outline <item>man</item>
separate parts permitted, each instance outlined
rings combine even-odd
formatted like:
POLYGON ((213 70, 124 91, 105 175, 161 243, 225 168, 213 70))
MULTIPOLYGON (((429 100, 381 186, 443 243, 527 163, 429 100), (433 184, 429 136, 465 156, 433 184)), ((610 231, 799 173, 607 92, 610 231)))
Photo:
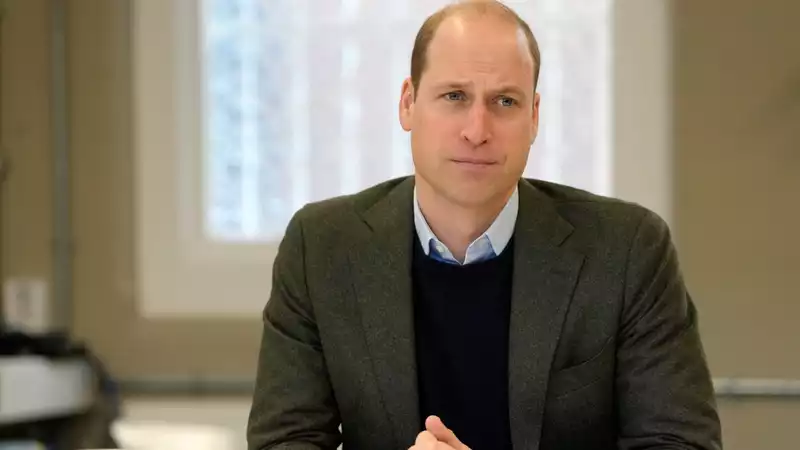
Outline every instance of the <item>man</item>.
POLYGON ((538 46, 528 26, 514 12, 497 2, 453 4, 430 17, 420 29, 412 56, 411 76, 403 85, 399 109, 401 126, 410 133, 416 176, 392 180, 353 195, 307 205, 292 218, 275 261, 272 292, 263 314, 264 330, 248 435, 249 449, 334 449, 343 441, 345 449, 678 449, 720 449, 720 427, 709 374, 698 334, 695 308, 686 292, 667 227, 657 216, 641 207, 563 186, 520 178, 538 130, 540 97, 536 90, 540 61, 538 46))

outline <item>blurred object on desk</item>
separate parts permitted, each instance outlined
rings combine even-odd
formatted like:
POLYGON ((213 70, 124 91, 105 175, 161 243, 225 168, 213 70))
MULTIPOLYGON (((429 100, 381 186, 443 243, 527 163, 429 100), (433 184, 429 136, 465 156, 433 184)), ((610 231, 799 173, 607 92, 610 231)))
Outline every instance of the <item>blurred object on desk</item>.
POLYGON ((75 358, 54 361, 38 356, 0 356, 0 426, 30 421, 41 420, 82 413, 89 409, 93 399, 92 374, 89 365, 81 359, 75 358))
POLYGON ((110 432, 110 425, 119 416, 119 408, 116 384, 93 353, 79 343, 73 342, 67 334, 57 333, 30 335, 16 331, 0 334, 0 441, 19 443, 27 441, 44 443, 46 448, 62 450, 73 450, 90 447, 116 447, 110 432))
POLYGON ((43 444, 33 441, 9 441, 5 442, 0 442, 0 450, 47 450, 43 444))

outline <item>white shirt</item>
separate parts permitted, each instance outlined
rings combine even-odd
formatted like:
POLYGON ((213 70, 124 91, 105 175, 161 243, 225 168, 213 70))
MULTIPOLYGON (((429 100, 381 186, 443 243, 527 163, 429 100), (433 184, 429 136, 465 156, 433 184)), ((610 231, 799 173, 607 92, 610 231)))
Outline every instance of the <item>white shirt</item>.
MULTIPOLYGON (((464 264, 469 264, 493 258, 500 254, 505 248, 512 237, 518 213, 519 204, 518 195, 518 188, 516 188, 506 204, 495 220, 485 232, 468 246, 465 257, 464 264)), ((431 229, 420 209, 415 187, 413 200, 414 204, 414 221, 417 234, 425 254, 435 259, 448 263, 461 264, 443 242, 437 238, 431 229)))

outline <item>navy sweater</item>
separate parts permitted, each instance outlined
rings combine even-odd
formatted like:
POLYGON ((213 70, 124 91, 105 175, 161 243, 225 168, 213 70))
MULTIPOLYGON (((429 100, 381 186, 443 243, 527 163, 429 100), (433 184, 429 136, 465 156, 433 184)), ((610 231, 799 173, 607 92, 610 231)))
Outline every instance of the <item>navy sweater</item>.
POLYGON ((464 444, 475 450, 503 450, 512 448, 510 435, 508 385, 508 346, 513 258, 513 239, 499 256, 482 262, 461 266, 438 261, 425 255, 418 239, 415 239, 413 262, 413 289, 420 414, 423 421, 430 415, 438 415, 464 444))

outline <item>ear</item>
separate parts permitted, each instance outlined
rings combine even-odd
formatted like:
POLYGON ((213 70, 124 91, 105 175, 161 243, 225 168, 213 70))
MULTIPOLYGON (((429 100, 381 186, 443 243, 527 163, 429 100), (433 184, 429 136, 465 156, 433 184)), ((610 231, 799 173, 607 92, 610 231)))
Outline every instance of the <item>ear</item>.
POLYGON ((399 105, 399 119, 402 127, 406 132, 411 131, 414 106, 414 97, 415 95, 413 85, 410 78, 406 78, 403 83, 402 88, 399 105))
POLYGON ((538 134, 539 124, 540 100, 541 100, 540 93, 536 92, 534 97, 532 114, 531 123, 531 138, 532 136, 531 144, 532 146, 538 134))

